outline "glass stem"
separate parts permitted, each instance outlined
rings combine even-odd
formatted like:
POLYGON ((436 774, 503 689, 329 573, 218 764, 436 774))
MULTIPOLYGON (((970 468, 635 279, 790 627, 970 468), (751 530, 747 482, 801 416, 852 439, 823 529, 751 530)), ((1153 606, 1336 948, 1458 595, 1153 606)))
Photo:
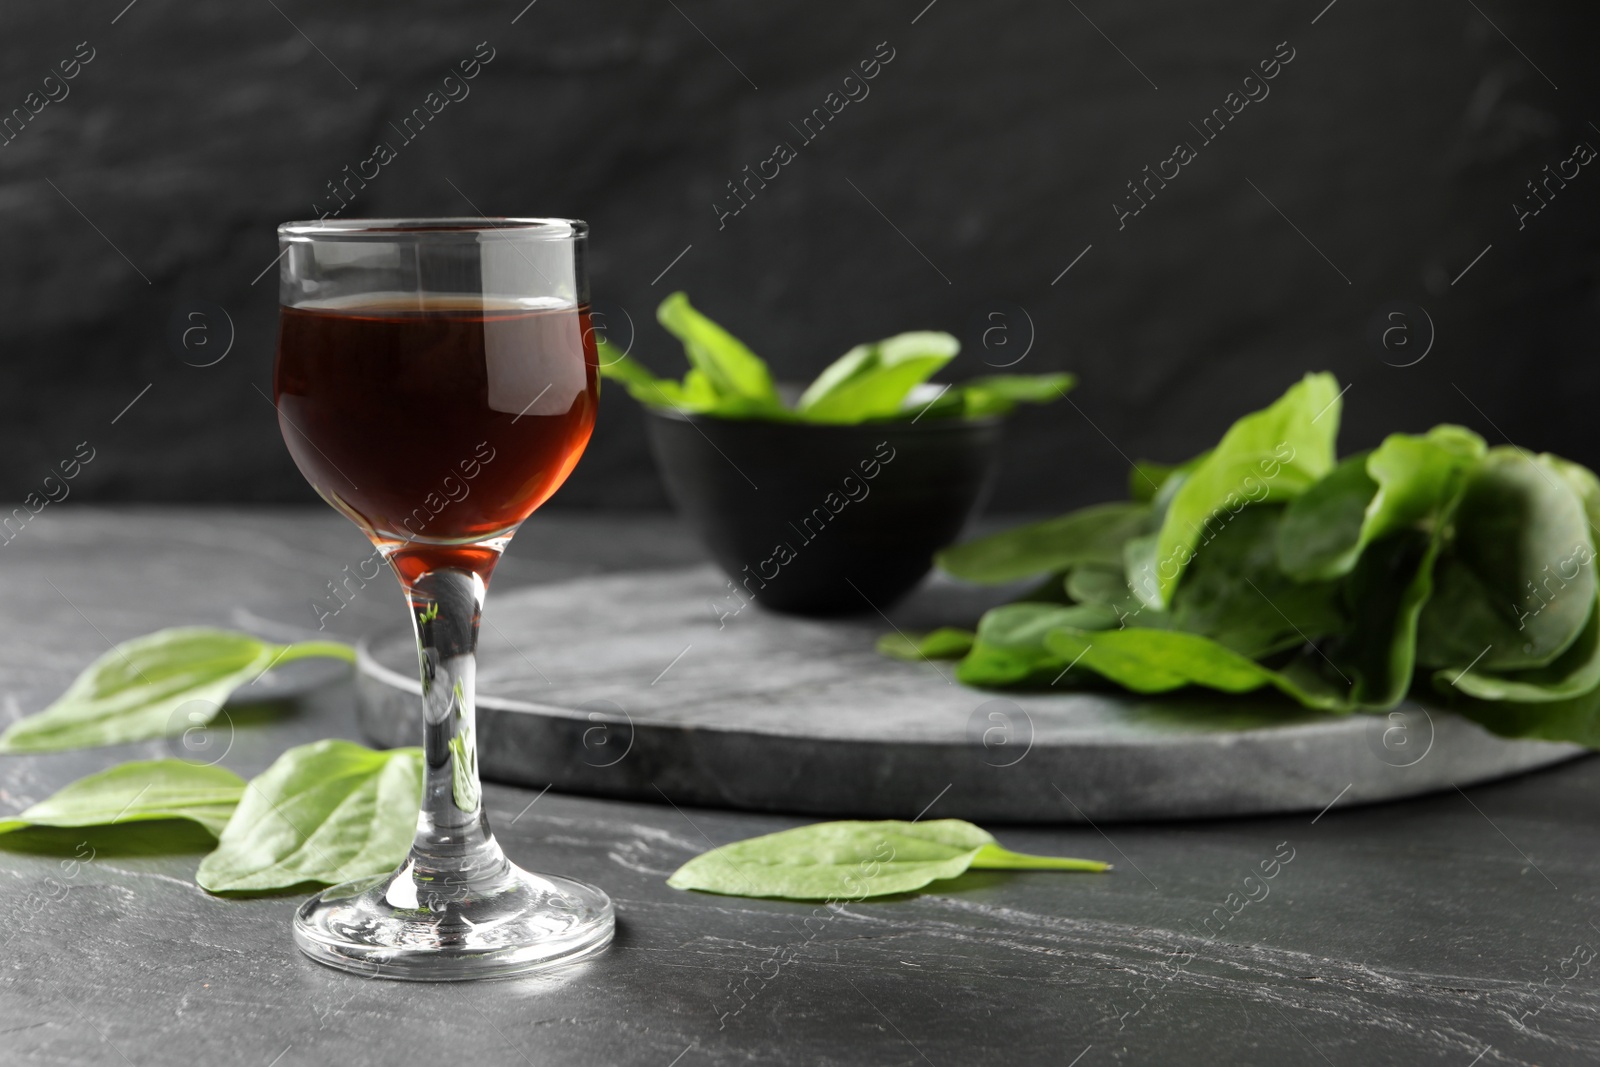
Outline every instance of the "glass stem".
POLYGON ((485 577, 469 569, 439 568, 403 582, 417 635, 424 710, 425 776, 416 834, 408 862, 420 891, 431 886, 448 899, 460 899, 462 892, 505 876, 509 864, 493 837, 482 804, 475 734, 475 656, 481 613, 486 592, 485 577))

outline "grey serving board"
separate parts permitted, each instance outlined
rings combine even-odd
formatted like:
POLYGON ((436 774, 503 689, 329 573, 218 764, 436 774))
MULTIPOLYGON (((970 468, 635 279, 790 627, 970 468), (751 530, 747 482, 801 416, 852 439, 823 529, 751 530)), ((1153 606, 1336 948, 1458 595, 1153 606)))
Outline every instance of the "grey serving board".
MULTIPOLYGON (((873 641, 893 625, 909 630, 974 619, 992 593, 932 580, 887 617, 870 610, 857 619, 821 621, 777 615, 733 599, 722 576, 708 567, 587 578, 491 596, 482 629, 478 683, 480 765, 485 777, 504 782, 672 803, 839 816, 914 818, 919 815, 1022 822, 1165 819, 1294 811, 1392 799, 1489 780, 1565 760, 1584 751, 1572 745, 1502 740, 1450 712, 1409 704, 1390 716, 1328 716, 1274 701, 1202 696, 1147 698, 1098 693, 1003 693, 974 690, 953 682, 950 663, 900 663, 877 656, 873 641)), ((358 678, 361 727, 371 740, 383 745, 420 744, 420 705, 413 640, 406 632, 363 647, 358 678)))

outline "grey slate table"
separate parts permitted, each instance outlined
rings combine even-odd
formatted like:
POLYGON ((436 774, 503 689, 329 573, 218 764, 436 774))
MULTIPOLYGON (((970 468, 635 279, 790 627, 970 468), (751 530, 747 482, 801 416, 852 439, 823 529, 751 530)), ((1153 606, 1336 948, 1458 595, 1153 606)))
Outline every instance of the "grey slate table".
MULTIPOLYGON (((0 851, 0 1063, 392 1064, 418 1062, 591 1065, 1052 1063, 1401 1064, 1594 1064, 1600 1048, 1600 761, 1585 759, 1507 782, 1361 810, 1335 801, 1322 815, 1188 823, 995 829, 1011 848, 1110 858, 1119 868, 1109 876, 971 875, 916 897, 838 908, 681 894, 664 886, 665 874, 710 845, 798 824, 795 819, 487 787, 495 829, 516 861, 601 883, 619 904, 619 937, 607 955, 558 976, 471 985, 421 986, 364 980, 316 967, 293 950, 287 926, 299 896, 247 901, 211 899, 190 881, 200 853, 172 858, 101 846, 92 862, 64 868, 60 856, 0 851), (1246 883, 1265 860, 1276 877, 1246 883)), ((0 550, 7 609, 0 613, 0 715, 38 709, 110 641, 178 622, 314 628, 310 601, 367 551, 359 535, 331 512, 88 510, 52 506, 0 550)), ((584 574, 694 562, 699 552, 669 519, 541 517, 520 536, 496 580, 496 589, 584 574)), ((272 709, 238 709, 226 765, 249 776, 289 745, 322 736, 356 737, 349 684, 338 681, 272 709)), ((75 777, 122 759, 166 755, 160 742, 43 757, 0 757, 0 814, 22 808, 75 777)), ((395 626, 403 606, 391 582, 363 588, 328 624, 344 637, 395 626)))

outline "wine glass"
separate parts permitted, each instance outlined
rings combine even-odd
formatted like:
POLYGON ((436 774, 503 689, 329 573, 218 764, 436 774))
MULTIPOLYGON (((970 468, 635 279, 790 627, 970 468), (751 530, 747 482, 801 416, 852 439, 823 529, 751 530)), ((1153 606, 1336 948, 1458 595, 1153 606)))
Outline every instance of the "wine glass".
POLYGON ((511 864, 491 834, 481 799, 474 728, 475 650, 487 582, 517 527, 564 482, 592 434, 598 396, 597 356, 590 323, 585 262, 587 225, 572 219, 351 219, 281 225, 281 308, 274 388, 281 432, 299 470, 328 503, 360 526, 397 574, 410 607, 418 644, 424 708, 424 780, 416 836, 404 864, 393 873, 337 885, 308 900, 296 913, 293 936, 301 950, 323 964, 385 978, 451 980, 506 976, 573 961, 603 950, 613 936, 611 900, 595 887, 564 878, 528 873, 511 864))

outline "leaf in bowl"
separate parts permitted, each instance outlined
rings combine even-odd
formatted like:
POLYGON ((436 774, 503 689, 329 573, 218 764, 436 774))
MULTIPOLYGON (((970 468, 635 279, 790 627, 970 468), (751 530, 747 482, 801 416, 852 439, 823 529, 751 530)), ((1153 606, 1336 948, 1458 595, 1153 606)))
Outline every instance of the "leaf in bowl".
POLYGON ((718 397, 745 400, 756 410, 782 409, 770 372, 765 363, 734 335, 693 307, 684 292, 675 292, 662 301, 657 310, 658 321, 682 343, 692 368, 703 375, 707 387, 718 397))
POLYGON ((963 400, 963 414, 969 418, 1008 414, 1018 403, 1045 404, 1064 398, 1076 383, 1075 375, 1059 372, 1034 375, 991 375, 968 380, 952 388, 959 392, 963 400))
POLYGON ((899 413, 908 394, 947 364, 960 350, 959 340, 946 333, 917 330, 853 348, 823 371, 800 396, 796 410, 804 420, 827 423, 855 423, 877 418, 891 418, 899 413))

